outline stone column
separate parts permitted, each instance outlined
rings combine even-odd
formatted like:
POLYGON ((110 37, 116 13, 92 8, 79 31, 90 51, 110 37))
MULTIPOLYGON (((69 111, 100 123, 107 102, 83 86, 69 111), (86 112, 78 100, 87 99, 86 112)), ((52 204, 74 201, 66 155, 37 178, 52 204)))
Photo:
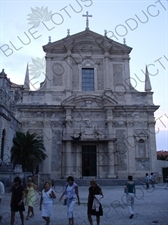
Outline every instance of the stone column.
POLYGON ((82 176, 82 153, 81 155, 82 151, 81 147, 82 149, 81 145, 77 145, 77 154, 76 152, 77 156, 77 163, 76 161, 77 171, 76 176, 79 178, 83 177, 82 176))
MULTIPOLYGON (((73 161, 72 157, 71 142, 72 141, 66 141, 65 148, 65 166, 64 164, 65 170, 64 170, 65 172, 65 176, 69 176, 73 171, 72 170, 72 165, 73 161)), ((71 108, 68 108, 67 106, 66 111, 66 119, 65 117, 66 125, 66 134, 68 140, 70 138, 69 135, 72 135, 72 121, 71 112, 71 108)))
MULTIPOLYGON (((123 85, 125 90, 129 90, 132 89, 133 86, 134 86, 136 88, 135 80, 133 80, 133 85, 132 87, 131 82, 130 73, 129 62, 130 58, 127 55, 123 58, 124 62, 124 71, 123 76, 124 74, 123 81, 123 85)), ((132 101, 132 97, 131 93, 130 93, 126 91, 125 97, 126 101, 127 106, 128 105, 132 105, 133 104, 132 101)))
POLYGON ((115 170, 115 166, 114 149, 114 145, 113 140, 114 142, 113 124, 114 120, 113 122, 112 110, 111 108, 107 108, 106 106, 106 120, 108 132, 108 140, 109 138, 108 145, 108 174, 108 178, 116 178, 115 170))
POLYGON ((66 97, 69 97, 71 95, 72 85, 72 69, 71 56, 71 52, 69 49, 67 52, 66 67, 66 97))
POLYGON ((46 76, 45 80, 46 84, 46 89, 50 91, 48 92, 47 90, 45 93, 45 98, 44 103, 51 104, 52 100, 51 89, 53 80, 53 76, 52 63, 52 57, 49 55, 47 55, 46 58, 46 76))
POLYGON ((150 153, 149 151, 150 164, 150 168, 151 172, 157 172, 157 161, 156 146, 156 138, 155 134, 156 136, 155 127, 155 121, 153 120, 149 120, 148 123, 148 127, 149 139, 149 143, 150 143, 149 147, 150 153))
POLYGON ((135 140, 134 137, 134 130, 133 132, 134 123, 132 119, 130 117, 129 120, 128 118, 126 122, 127 128, 127 137, 126 139, 127 153, 128 160, 127 165, 127 170, 129 174, 134 174, 136 170, 135 169, 135 168, 136 148, 134 140, 135 140))
POLYGON ((104 62, 105 66, 104 64, 105 72, 105 89, 110 89, 111 87, 110 88, 111 83, 110 80, 109 65, 109 53, 106 51, 104 55, 104 62))
POLYGON ((43 135, 44 145, 46 149, 47 158, 45 160, 42 165, 42 173, 49 174, 51 173, 51 145, 52 135, 51 124, 50 120, 44 120, 43 123, 44 128, 43 129, 43 135))
POLYGON ((52 57, 49 55, 47 55, 46 58, 46 87, 47 89, 51 89, 51 83, 53 79, 52 74, 53 76, 52 72, 53 74, 52 67, 52 57))
POLYGON ((66 141, 65 148, 65 163, 64 168, 65 166, 65 175, 66 177, 70 175, 72 171, 72 156, 71 147, 71 143, 70 141, 66 141))
POLYGON ((123 73, 125 77, 123 79, 124 84, 123 82, 123 84, 127 90, 131 89, 132 86, 130 80, 130 74, 129 61, 130 59, 128 55, 127 55, 123 57, 124 63, 124 73, 123 73))

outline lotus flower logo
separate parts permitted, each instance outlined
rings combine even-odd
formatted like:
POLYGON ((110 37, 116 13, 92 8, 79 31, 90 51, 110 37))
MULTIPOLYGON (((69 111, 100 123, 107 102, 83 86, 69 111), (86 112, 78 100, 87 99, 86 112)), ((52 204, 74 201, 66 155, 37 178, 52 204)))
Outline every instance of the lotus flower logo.
POLYGON ((30 64, 29 67, 29 71, 30 75, 34 75, 35 76, 31 79, 39 78, 41 74, 44 74, 45 76, 45 70, 46 66, 45 57, 41 58, 43 59, 39 58, 33 59, 32 57, 32 60, 33 64, 30 64))
POLYGON ((32 76, 33 76, 30 80, 30 82, 34 89, 37 89, 37 85, 38 87, 40 83, 41 82, 45 79, 45 75, 46 65, 45 57, 41 58, 39 58, 33 59, 32 57, 32 60, 33 64, 29 64, 29 75, 32 76), (39 80, 36 80, 37 79, 39 80))
POLYGON ((45 21, 49 21, 50 20, 52 15, 52 11, 49 12, 48 9, 48 7, 44 8, 45 7, 38 8, 40 7, 36 7, 36 9, 31 8, 32 14, 28 14, 28 17, 31 17, 27 19, 30 21, 29 24, 33 24, 34 29, 35 28, 39 26, 41 22, 45 21))

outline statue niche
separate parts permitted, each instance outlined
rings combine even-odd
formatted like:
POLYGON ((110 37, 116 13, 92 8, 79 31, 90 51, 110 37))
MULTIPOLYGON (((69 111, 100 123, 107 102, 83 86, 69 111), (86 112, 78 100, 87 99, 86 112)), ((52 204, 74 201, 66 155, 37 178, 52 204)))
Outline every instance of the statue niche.
POLYGON ((138 142, 138 157, 141 158, 145 158, 146 156, 146 150, 145 141, 142 139, 141 138, 138 142))

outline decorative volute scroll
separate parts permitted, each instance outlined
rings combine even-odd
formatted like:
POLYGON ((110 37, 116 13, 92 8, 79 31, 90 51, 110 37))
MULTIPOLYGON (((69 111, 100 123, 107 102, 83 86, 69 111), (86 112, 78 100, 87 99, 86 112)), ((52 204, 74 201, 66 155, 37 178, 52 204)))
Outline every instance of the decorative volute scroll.
POLYGON ((51 121, 49 120, 44 120, 43 123, 44 128, 49 128, 51 125, 51 121))
POLYGON ((22 120, 24 121, 21 121, 22 128, 27 128, 28 126, 28 121, 26 120, 22 120))
POLYGON ((148 121, 148 126, 150 127, 154 127, 156 123, 155 121, 148 121))

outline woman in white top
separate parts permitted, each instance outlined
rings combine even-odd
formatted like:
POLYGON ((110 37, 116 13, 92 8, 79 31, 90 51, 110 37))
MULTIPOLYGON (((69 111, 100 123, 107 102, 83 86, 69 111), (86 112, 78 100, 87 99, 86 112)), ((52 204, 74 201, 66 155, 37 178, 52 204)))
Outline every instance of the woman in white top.
POLYGON ((50 188, 50 182, 46 182, 44 185, 44 189, 42 190, 40 202, 40 209, 42 212, 42 216, 45 221, 46 221, 46 225, 49 225, 50 221, 50 218, 52 214, 53 206, 53 198, 56 198, 55 192, 50 188))
POLYGON ((78 204, 79 205, 80 205, 80 201, 78 191, 78 187, 76 183, 74 182, 74 178, 71 176, 70 175, 67 179, 67 182, 65 190, 62 194, 59 200, 60 202, 62 198, 65 194, 66 195, 67 201, 67 215, 69 223, 69 225, 74 225, 73 213, 73 209, 76 202, 76 198, 77 196, 78 204))

